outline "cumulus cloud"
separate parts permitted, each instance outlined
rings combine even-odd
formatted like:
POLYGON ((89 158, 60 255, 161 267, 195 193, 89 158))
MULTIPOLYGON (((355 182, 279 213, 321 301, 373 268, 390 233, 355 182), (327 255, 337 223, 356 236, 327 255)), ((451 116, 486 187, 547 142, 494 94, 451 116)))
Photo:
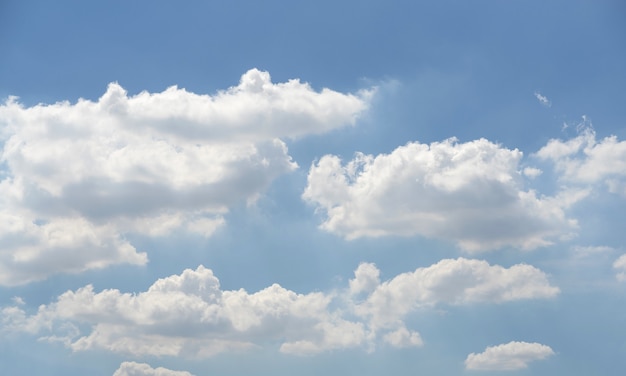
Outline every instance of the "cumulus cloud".
MULTIPOLYGON (((570 235, 576 228, 576 222, 566 217, 564 209, 584 195, 584 192, 568 191, 553 197, 538 196, 534 190, 525 190, 519 164, 522 154, 518 149, 510 150, 484 139, 461 143, 454 138, 428 145, 415 142, 399 147, 390 153, 374 156, 357 153, 354 159, 344 164, 336 155, 326 155, 311 166, 308 176, 308 184, 302 197, 312 203, 327 216, 320 227, 349 239, 390 235, 410 236, 414 235, 451 240, 467 251, 481 251, 510 246, 527 250, 550 244, 554 238, 570 235)), ((528 170, 529 175, 536 175, 538 171, 528 170)))
POLYGON ((372 350, 379 341, 395 347, 422 346, 420 333, 407 329, 404 318, 415 309, 444 304, 498 303, 513 300, 547 298, 557 295, 559 290, 548 283, 545 273, 528 265, 516 265, 506 268, 481 261, 462 259, 444 260, 434 265, 398 275, 388 281, 380 282, 378 269, 372 264, 361 264, 346 288, 334 291, 299 294, 276 284, 253 293, 242 290, 222 290, 212 271, 202 266, 157 281, 146 291, 134 294, 111 290, 95 291, 91 285, 62 294, 52 303, 40 306, 36 312, 30 313, 19 305, 2 308, 1 332, 50 333, 41 339, 63 343, 74 351, 98 349, 138 356, 180 356, 202 358, 226 351, 241 351, 268 344, 278 344, 281 352, 298 355, 313 354, 324 351, 362 347, 372 350))
POLYGON ((553 350, 548 346, 539 343, 517 342, 513 341, 508 343, 486 348, 484 352, 478 354, 474 353, 469 354, 465 361, 466 369, 473 370, 500 370, 504 371, 513 370, 517 370, 527 368, 529 363, 533 361, 545 359, 555 354, 553 350))
POLYGON ((613 266, 618 272, 616 276, 616 278, 620 281, 626 281, 626 254, 624 254, 619 257, 613 264, 613 266))
POLYGON ((194 376, 190 373, 185 371, 175 371, 161 367, 156 368, 152 368, 149 364, 144 363, 130 362, 123 362, 113 375, 114 376, 194 376))
POLYGON ((147 258, 124 239, 126 232, 160 237, 178 229, 208 237, 224 223, 223 214, 236 203, 257 198, 275 178, 296 168, 283 140, 321 133, 352 124, 367 107, 373 91, 345 94, 327 89, 317 91, 297 79, 275 84, 268 73, 253 69, 243 75, 238 85, 212 95, 195 94, 174 86, 158 94, 145 92, 130 96, 118 83, 111 83, 102 97, 95 101, 80 99, 77 103, 61 102, 50 105, 23 106, 13 97, 0 106, 0 135, 2 143, 0 185, 0 259, 1 285, 13 285, 41 279, 54 272, 75 272, 117 263, 145 264, 147 258))
MULTIPOLYGON (((399 325, 406 314, 418 308, 434 306, 440 304, 499 303, 516 300, 556 297, 560 290, 556 287, 551 286, 545 273, 531 265, 519 264, 507 268, 497 265, 491 265, 485 261, 461 258, 456 259, 446 259, 428 267, 417 269, 413 272, 399 274, 390 280, 376 286, 365 300, 355 305, 355 311, 359 316, 367 318, 371 328, 394 328, 399 325)), ((360 277, 356 272, 355 280, 360 277)))
POLYGON ((626 198, 626 141, 619 141, 616 136, 610 136, 598 141, 595 132, 585 117, 585 122, 579 126, 579 134, 575 137, 565 141, 556 139, 551 140, 536 153, 536 157, 553 162, 557 171, 561 174, 562 179, 567 182, 582 184, 604 183, 612 193, 618 193, 626 198))

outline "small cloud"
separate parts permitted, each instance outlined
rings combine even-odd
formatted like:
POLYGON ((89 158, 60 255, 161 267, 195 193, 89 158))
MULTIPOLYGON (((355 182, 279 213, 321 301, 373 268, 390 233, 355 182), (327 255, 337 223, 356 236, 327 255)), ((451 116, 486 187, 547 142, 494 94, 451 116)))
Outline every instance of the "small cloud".
POLYGON ((149 364, 133 362, 123 362, 113 375, 114 376, 194 376, 190 373, 185 371, 175 371, 161 367, 156 368, 152 368, 149 364))
POLYGON ((466 370, 498 370, 502 371, 509 370, 517 370, 527 368, 529 363, 536 360, 541 360, 554 355, 554 351, 548 346, 542 344, 536 343, 518 342, 515 341, 495 346, 487 347, 484 352, 478 354, 474 353, 469 354, 465 361, 466 370))
POLYGON ((626 281, 626 254, 622 254, 613 264, 613 268, 614 268, 619 271, 618 272, 616 276, 617 280, 621 282, 626 281))
POLYGON ((539 176, 543 173, 543 171, 537 168, 531 167, 527 167, 523 169, 523 174, 527 177, 531 179, 533 179, 539 176))
POLYGON ((547 107, 551 107, 551 103, 549 99, 548 98, 537 91, 534 94, 534 95, 541 104, 547 107))
POLYGON ((419 333, 409 331, 406 327, 402 327, 387 334, 383 337, 384 341, 395 347, 399 348, 412 347, 419 347, 423 345, 423 341, 419 333))
POLYGON ((576 255, 581 257, 592 256, 597 256, 615 251, 615 249, 611 247, 607 246, 573 246, 572 249, 576 255))
POLYGON ((25 302, 22 297, 16 296, 12 298, 13 303, 17 305, 21 306, 25 304, 25 302))

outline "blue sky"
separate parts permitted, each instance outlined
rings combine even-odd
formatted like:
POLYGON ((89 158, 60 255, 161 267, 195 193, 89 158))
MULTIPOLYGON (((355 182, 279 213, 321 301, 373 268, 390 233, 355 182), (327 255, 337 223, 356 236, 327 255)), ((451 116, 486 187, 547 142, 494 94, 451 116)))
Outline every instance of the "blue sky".
POLYGON ((440 1, 436 2, 364 1, 293 3, 274 1, 189 2, 144 1, 7 1, 0 3, 0 145, 0 369, 3 374, 82 375, 359 374, 620 375, 625 368, 626 238, 623 231, 626 206, 625 5, 618 1, 440 1))

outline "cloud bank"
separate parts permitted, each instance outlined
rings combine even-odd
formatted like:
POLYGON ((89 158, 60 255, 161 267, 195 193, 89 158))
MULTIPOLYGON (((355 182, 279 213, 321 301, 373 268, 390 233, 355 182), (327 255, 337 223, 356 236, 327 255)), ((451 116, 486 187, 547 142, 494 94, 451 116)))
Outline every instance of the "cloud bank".
MULTIPOLYGON (((534 190, 525 190, 520 165, 522 151, 508 149, 484 139, 461 143, 453 139, 427 144, 415 142, 399 147, 390 153, 374 156, 357 153, 354 159, 344 164, 336 155, 326 155, 310 167, 307 186, 302 197, 313 204, 327 216, 321 228, 349 239, 393 235, 410 236, 417 235, 454 241, 463 250, 473 252, 512 247, 528 250, 551 244, 555 238, 566 236, 576 229, 576 221, 566 217, 564 209, 584 195, 579 192, 564 192, 554 197, 538 196, 534 190)), ((530 175, 537 175, 534 170, 528 170, 530 175)))
POLYGON ((118 83, 111 83, 104 95, 96 101, 80 99, 77 103, 61 102, 55 104, 24 107, 13 97, 0 107, 0 136, 2 143, 0 169, 0 285, 15 285, 45 278, 52 272, 77 272, 118 263, 146 264, 148 255, 138 251, 123 238, 126 233, 163 236, 175 231, 186 231, 208 237, 225 222, 222 215, 235 203, 255 200, 275 178, 298 168, 289 155, 284 139, 322 133, 352 124, 368 108, 372 90, 348 95, 327 89, 316 91, 307 84, 294 79, 284 83, 272 83, 269 73, 253 69, 243 75, 238 85, 212 95, 195 94, 173 86, 160 93, 143 92, 131 97, 118 83))
POLYGON ((60 342, 74 351, 99 349, 136 356, 182 356, 190 358, 205 358, 224 351, 242 351, 261 346, 277 346, 281 352, 299 355, 313 354, 334 349, 363 348, 370 350, 383 344, 395 347, 421 346, 423 342, 419 333, 406 327, 404 320, 412 311, 443 305, 498 303, 517 300, 550 298, 559 293, 559 288, 551 286, 544 272, 523 263, 506 268, 483 261, 460 258, 440 261, 436 264, 398 275, 381 283, 376 265, 365 263, 360 265, 346 288, 328 292, 297 293, 275 284, 252 294, 244 290, 222 290, 212 270, 202 267, 158 280, 147 291, 131 294, 112 289, 96 292, 91 285, 60 295, 55 302, 40 306, 36 312, 28 313, 20 304, 2 309, 1 332, 23 332, 40 336, 40 340, 60 342))
POLYGON ((548 346, 539 343, 517 342, 513 341, 508 343, 486 348, 484 352, 478 354, 474 353, 469 354, 465 361, 466 369, 473 370, 487 370, 494 371, 499 370, 503 371, 524 369, 528 367, 528 363, 538 360, 543 360, 555 354, 553 350, 548 346))

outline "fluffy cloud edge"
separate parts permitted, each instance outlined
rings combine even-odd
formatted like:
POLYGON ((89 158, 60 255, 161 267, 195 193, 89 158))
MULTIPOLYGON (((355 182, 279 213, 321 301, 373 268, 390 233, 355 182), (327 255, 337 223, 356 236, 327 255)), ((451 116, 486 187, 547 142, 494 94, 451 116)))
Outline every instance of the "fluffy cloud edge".
POLYGON ((583 115, 583 121, 577 127, 578 135, 567 140, 555 139, 549 140, 547 144, 534 154, 539 159, 552 162, 562 181, 572 184, 583 185, 594 185, 602 182, 610 192, 626 197, 626 141, 621 141, 614 135, 598 140, 593 126, 587 117, 583 115))
POLYGON ((556 354, 549 346, 534 342, 535 343, 513 341, 508 343, 487 347, 484 352, 478 354, 474 353, 469 354, 465 361, 465 368, 469 370, 510 371, 524 369, 533 361, 542 360, 556 354))
POLYGON ((297 293, 276 284, 252 293, 242 290, 221 290, 218 279, 211 270, 202 266, 155 281, 145 292, 123 293, 118 290, 95 291, 92 285, 63 293, 53 303, 42 305, 33 313, 28 313, 23 303, 3 308, 0 332, 29 333, 36 335, 47 333, 42 340, 62 343, 74 351, 97 349, 136 356, 181 356, 189 358, 206 358, 222 352, 244 351, 270 343, 278 344, 281 352, 296 355, 310 355, 328 351, 356 348, 372 350, 380 343, 399 348, 423 346, 423 340, 419 333, 406 327, 405 320, 414 310, 449 304, 501 303, 516 300, 552 298, 560 291, 550 285, 545 274, 532 266, 520 264, 507 268, 481 261, 460 258, 443 260, 436 264, 397 275, 386 281, 379 281, 380 273, 374 264, 361 263, 346 287, 326 292, 297 293))
POLYGON ((363 237, 398 236, 420 236, 451 241, 464 251, 477 252, 510 247, 529 250, 552 244, 554 240, 570 237, 577 228, 576 220, 566 217, 565 209, 585 196, 587 191, 574 189, 561 192, 553 197, 539 196, 536 191, 524 189, 523 176, 535 177, 540 173, 538 169, 526 168, 526 173, 520 170, 521 151, 508 149, 484 139, 460 143, 455 138, 429 144, 411 142, 388 153, 374 156, 357 153, 351 161, 344 163, 336 155, 326 155, 311 165, 302 198, 326 216, 320 228, 350 240, 363 237))
POLYGON ((187 371, 176 371, 161 367, 154 368, 150 365, 146 363, 140 363, 132 361, 126 361, 121 363, 119 367, 112 376, 195 376, 187 371))
POLYGON ((0 285, 11 286, 42 280, 59 273, 76 273, 122 263, 140 265, 147 264, 147 254, 136 250, 126 239, 127 234, 155 237, 166 236, 177 230, 209 238, 225 222, 224 215, 235 204, 256 200, 276 178, 297 168, 283 139, 296 139, 352 125, 368 110, 375 88, 352 93, 342 93, 326 88, 317 90, 297 79, 274 84, 268 72, 252 69, 242 75, 237 85, 211 95, 194 93, 173 86, 161 92, 130 95, 118 83, 111 83, 104 94, 95 101, 83 99, 25 107, 13 96, 0 106, 0 137, 2 143, 0 165, 0 285))

